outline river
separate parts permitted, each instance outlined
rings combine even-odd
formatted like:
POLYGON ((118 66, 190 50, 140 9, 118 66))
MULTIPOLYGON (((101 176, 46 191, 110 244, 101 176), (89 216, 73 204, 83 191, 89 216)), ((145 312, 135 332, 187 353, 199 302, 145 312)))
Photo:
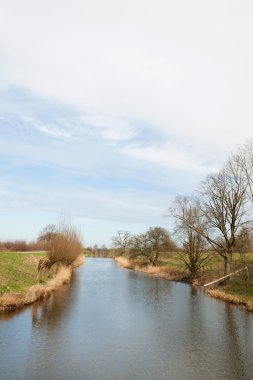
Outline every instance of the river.
POLYGON ((47 300, 15 312, 0 312, 0 379, 65 380, 168 380, 253 379, 253 314, 236 307, 211 298, 185 284, 173 282, 119 268, 112 259, 86 259, 86 264, 75 271, 72 282, 57 291, 47 300))

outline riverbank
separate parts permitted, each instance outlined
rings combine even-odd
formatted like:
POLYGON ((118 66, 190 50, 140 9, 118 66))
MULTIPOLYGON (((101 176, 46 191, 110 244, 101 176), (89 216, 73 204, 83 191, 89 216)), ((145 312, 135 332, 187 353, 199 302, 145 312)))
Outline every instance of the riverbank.
MULTIPOLYGON (((175 281, 186 282, 195 287, 202 287, 207 282, 213 279, 221 277, 213 261, 202 275, 194 279, 191 280, 188 273, 175 268, 177 267, 176 257, 172 255, 171 260, 168 258, 160 261, 159 265, 155 267, 151 265, 143 265, 142 263, 131 260, 125 257, 117 257, 115 259, 119 266, 124 268, 142 272, 151 275, 171 281, 175 281)), ((212 297, 223 301, 242 306, 249 311, 253 311, 253 278, 246 280, 237 276, 237 277, 231 279, 228 284, 219 287, 214 289, 208 289, 204 292, 212 297)), ((253 255, 247 258, 246 265, 252 266, 253 255)))
POLYGON ((71 266, 60 265, 52 270, 49 277, 42 276, 40 282, 36 284, 35 276, 39 259, 44 255, 40 253, 34 253, 24 254, 9 252, 0 252, 0 310, 13 309, 21 307, 35 302, 40 299, 48 297, 51 293, 66 283, 70 281, 73 269, 76 268, 84 263, 84 255, 80 255, 71 266))
POLYGON ((127 258, 120 256, 121 257, 116 257, 115 260, 118 264, 121 267, 132 270, 142 272, 165 279, 172 281, 182 281, 186 277, 186 273, 172 268, 170 267, 165 267, 148 265, 144 265, 139 262, 135 262, 134 260, 130 260, 127 258))

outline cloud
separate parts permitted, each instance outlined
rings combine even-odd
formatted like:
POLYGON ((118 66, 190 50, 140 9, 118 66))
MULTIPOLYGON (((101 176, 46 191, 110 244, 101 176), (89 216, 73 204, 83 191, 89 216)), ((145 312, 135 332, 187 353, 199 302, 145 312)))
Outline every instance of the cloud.
POLYGON ((165 143, 167 144, 155 145, 142 146, 135 144, 126 146, 121 150, 125 154, 131 156, 143 161, 150 162, 170 168, 177 169, 185 171, 188 170, 192 172, 199 172, 205 174, 209 171, 213 172, 218 170, 220 168, 213 163, 203 162, 203 157, 199 157, 192 152, 188 152, 186 148, 180 147, 171 143, 165 143))
POLYGON ((84 126, 88 126, 93 128, 94 132, 98 132, 103 139, 107 140, 111 140, 117 142, 123 141, 130 140, 136 137, 137 132, 135 127, 128 121, 120 118, 110 117, 107 115, 86 115, 81 115, 80 120, 84 126))
MULTIPOLYGON (((142 0, 136 2, 130 1, 127 5, 111 3, 111 13, 99 1, 84 3, 79 0, 75 0, 71 5, 66 2, 59 8, 57 1, 46 1, 35 6, 30 0, 20 2, 11 0, 3 4, 0 19, 0 48, 2 59, 1 71, 5 82, 28 88, 47 97, 79 108, 96 118, 101 115, 117 120, 140 120, 154 125, 156 129, 173 134, 176 139, 190 140, 196 145, 210 143, 217 147, 216 154, 221 154, 222 148, 228 149, 231 145, 251 135, 251 126, 253 121, 250 108, 251 90, 253 82, 252 67, 253 56, 251 52, 251 21, 248 16, 253 5, 247 1, 245 7, 250 11, 240 14, 234 2, 229 8, 214 1, 211 5, 201 5, 195 0, 190 3, 185 0, 176 3, 159 1, 159 6, 150 1, 149 6, 142 0)), ((104 136, 119 138, 119 134, 105 129, 104 136)), ((128 130, 128 126, 122 126, 122 136, 128 130)))
POLYGON ((66 140, 77 140, 77 138, 73 136, 72 132, 70 129, 69 131, 62 127, 62 124, 61 126, 51 123, 45 124, 38 121, 27 118, 24 120, 29 123, 29 125, 33 127, 41 132, 53 137, 66 140))

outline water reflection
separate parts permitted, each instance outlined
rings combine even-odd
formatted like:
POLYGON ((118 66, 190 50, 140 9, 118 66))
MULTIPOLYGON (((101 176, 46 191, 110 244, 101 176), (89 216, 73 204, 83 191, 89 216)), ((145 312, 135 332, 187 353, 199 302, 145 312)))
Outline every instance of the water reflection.
POLYGON ((32 324, 33 328, 42 328, 45 330, 49 330, 50 334, 56 330, 64 321, 70 317, 72 310, 74 302, 75 303, 78 293, 78 281, 77 277, 74 272, 71 284, 67 284, 61 287, 57 292, 53 293, 49 299, 40 302, 33 305, 31 309, 32 317, 32 324))
POLYGON ((76 272, 72 282, 53 294, 49 299, 20 311, 2 314, 0 323, 1 379, 38 379, 133 380, 159 380, 178 379, 183 380, 222 379, 249 380, 253 378, 253 315, 237 308, 207 297, 203 293, 184 284, 170 282, 136 272, 119 269, 112 260, 102 259, 89 259, 84 267, 76 272))

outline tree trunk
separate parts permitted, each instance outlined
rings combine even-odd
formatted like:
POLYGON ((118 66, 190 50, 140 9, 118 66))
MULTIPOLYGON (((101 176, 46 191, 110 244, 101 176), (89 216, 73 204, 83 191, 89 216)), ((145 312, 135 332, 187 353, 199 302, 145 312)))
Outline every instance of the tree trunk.
MULTIPOLYGON (((229 252, 224 259, 224 276, 229 275, 227 274, 231 273, 232 269, 232 254, 233 253, 229 252)), ((230 278, 228 278, 224 280, 224 284, 228 283, 230 280, 230 278)))
POLYGON ((159 251, 156 251, 154 257, 153 255, 152 264, 153 266, 157 266, 157 263, 159 255, 159 251))
POLYGON ((197 274, 198 271, 195 269, 193 270, 191 270, 190 275, 190 279, 192 279, 192 280, 196 278, 197 274))
POLYGON ((232 254, 233 253, 229 252, 226 255, 225 259, 224 257, 224 276, 228 274, 232 271, 232 254))

